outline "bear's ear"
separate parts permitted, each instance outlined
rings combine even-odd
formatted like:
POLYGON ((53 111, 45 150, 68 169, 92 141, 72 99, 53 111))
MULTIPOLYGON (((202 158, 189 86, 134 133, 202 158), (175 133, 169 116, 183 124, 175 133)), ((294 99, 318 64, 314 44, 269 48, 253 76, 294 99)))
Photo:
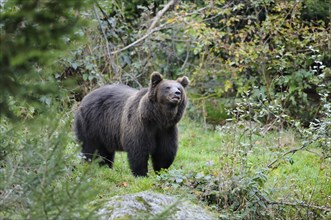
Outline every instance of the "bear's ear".
POLYGON ((184 88, 188 86, 190 82, 189 80, 185 75, 184 77, 179 78, 178 77, 177 82, 179 82, 184 88))
POLYGON ((152 88, 156 87, 156 85, 160 83, 163 79, 162 75, 161 74, 157 72, 153 72, 151 76, 151 82, 150 80, 151 86, 152 88))

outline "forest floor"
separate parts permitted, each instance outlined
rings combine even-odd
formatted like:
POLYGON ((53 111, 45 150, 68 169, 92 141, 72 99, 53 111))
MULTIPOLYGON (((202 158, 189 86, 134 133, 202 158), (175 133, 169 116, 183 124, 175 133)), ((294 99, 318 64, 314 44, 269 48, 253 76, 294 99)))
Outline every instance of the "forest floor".
MULTIPOLYGON (((297 133, 291 130, 269 130, 265 128, 253 129, 252 124, 232 125, 214 128, 205 128, 200 124, 186 118, 179 124, 179 147, 177 156, 173 164, 168 171, 164 171, 157 175, 152 171, 151 160, 149 164, 149 177, 143 178, 136 178, 131 175, 125 152, 116 153, 114 167, 110 169, 104 167, 85 165, 78 165, 75 175, 79 176, 87 170, 91 171, 89 175, 97 184, 99 191, 96 202, 102 202, 116 195, 121 195, 149 190, 170 195, 178 195, 204 206, 211 211, 218 214, 225 219, 231 216, 249 218, 250 215, 275 217, 280 213, 287 217, 305 217, 310 218, 331 206, 331 159, 323 159, 320 150, 309 148, 301 149, 302 142, 297 133), (291 149, 300 149, 292 153, 291 149)), ((72 152, 76 145, 74 144, 68 149, 68 153, 72 152)), ((330 217, 330 212, 321 216, 330 217)))

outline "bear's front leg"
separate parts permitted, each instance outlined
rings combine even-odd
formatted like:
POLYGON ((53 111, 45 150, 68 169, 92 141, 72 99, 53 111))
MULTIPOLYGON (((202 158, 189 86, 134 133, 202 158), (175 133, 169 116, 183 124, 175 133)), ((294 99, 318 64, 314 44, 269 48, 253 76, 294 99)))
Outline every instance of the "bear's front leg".
POLYGON ((141 133, 136 135, 130 135, 130 133, 128 133, 123 140, 123 146, 125 151, 127 151, 130 168, 134 176, 147 176, 148 169, 149 149, 149 144, 150 142, 146 134, 141 133))
POLYGON ((150 151, 150 147, 153 141, 150 136, 149 132, 138 122, 126 123, 127 124, 125 132, 122 132, 121 137, 121 143, 123 147, 124 151, 126 151, 128 155, 128 159, 131 170, 134 176, 147 176, 148 168, 148 162, 150 151))
POLYGON ((141 152, 134 150, 129 150, 128 153, 128 157, 130 168, 134 176, 147 176, 148 168, 148 163, 149 155, 147 151, 141 151, 141 152))
POLYGON ((170 167, 174 160, 177 152, 178 144, 177 131, 177 127, 173 127, 159 133, 156 138, 156 147, 152 155, 152 160, 154 171, 157 172, 161 170, 162 169, 166 169, 170 167))

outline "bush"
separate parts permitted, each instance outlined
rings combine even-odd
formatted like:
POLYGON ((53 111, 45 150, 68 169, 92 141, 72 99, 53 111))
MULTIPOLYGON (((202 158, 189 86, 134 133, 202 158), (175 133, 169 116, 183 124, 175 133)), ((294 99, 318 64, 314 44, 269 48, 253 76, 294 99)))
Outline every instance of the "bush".
POLYGON ((73 137, 66 132, 71 128, 70 124, 71 120, 66 115, 54 114, 51 119, 43 118, 28 122, 31 125, 21 124, 14 124, 6 119, 1 119, 1 131, 0 135, 1 155, 0 167, 1 167, 1 180, 0 192, 1 201, 0 205, 1 209, 0 218, 30 219, 47 219, 59 218, 63 219, 78 218, 87 218, 92 216, 94 210, 90 203, 94 199, 98 189, 94 187, 95 183, 88 178, 90 170, 86 168, 86 172, 75 172, 75 167, 81 160, 77 158, 79 148, 73 142, 73 137))
POLYGON ((79 38, 79 35, 75 34, 75 28, 79 22, 79 18, 74 14, 85 6, 90 1, 84 1, 85 3, 78 1, 69 1, 63 0, 59 1, 51 0, 39 1, 35 0, 29 1, 19 0, 6 1, 1 9, 0 20, 0 36, 1 40, 0 67, 0 108, 1 116, 5 115, 10 118, 15 118, 12 106, 33 105, 41 110, 43 103, 48 102, 50 95, 57 96, 59 92, 54 81, 54 76, 57 69, 56 60, 64 49, 68 47, 68 42, 79 38))
POLYGON ((56 59, 67 46, 68 42, 78 39, 75 26, 79 24, 78 13, 89 2, 58 0, 30 1, 17 0, 15 1, 6 1, 1 5, 0 24, 1 51, 0 56, 0 150, 0 175, 1 180, 0 191, 0 218, 29 219, 53 219, 88 218, 93 216, 93 207, 89 202, 94 199, 96 189, 92 187, 93 181, 87 178, 90 169, 80 172, 74 170, 74 164, 77 164, 78 147, 73 142, 72 136, 68 133, 72 119, 69 113, 58 113, 70 111, 67 107, 63 112, 66 89, 58 88, 54 78, 57 68, 56 59), (75 146, 76 150, 69 150, 75 146))

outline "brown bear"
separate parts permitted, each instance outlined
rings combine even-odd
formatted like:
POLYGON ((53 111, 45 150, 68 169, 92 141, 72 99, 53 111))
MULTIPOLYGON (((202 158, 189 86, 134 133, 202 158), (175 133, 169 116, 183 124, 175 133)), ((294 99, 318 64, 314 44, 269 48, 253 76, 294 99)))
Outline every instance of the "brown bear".
POLYGON ((95 154, 101 158, 101 164, 107 165, 111 168, 114 161, 115 151, 127 151, 129 163, 132 173, 136 176, 146 176, 148 171, 148 163, 149 155, 151 155, 154 170, 159 171, 163 168, 167 168, 173 163, 178 147, 178 137, 177 124, 182 117, 187 103, 187 97, 184 89, 188 86, 189 80, 185 76, 176 80, 165 80, 159 73, 155 72, 151 75, 149 87, 139 90, 134 89, 128 86, 119 84, 103 86, 91 92, 85 96, 75 114, 74 126, 74 130, 78 139, 82 144, 82 152, 87 160, 91 160, 95 154))

